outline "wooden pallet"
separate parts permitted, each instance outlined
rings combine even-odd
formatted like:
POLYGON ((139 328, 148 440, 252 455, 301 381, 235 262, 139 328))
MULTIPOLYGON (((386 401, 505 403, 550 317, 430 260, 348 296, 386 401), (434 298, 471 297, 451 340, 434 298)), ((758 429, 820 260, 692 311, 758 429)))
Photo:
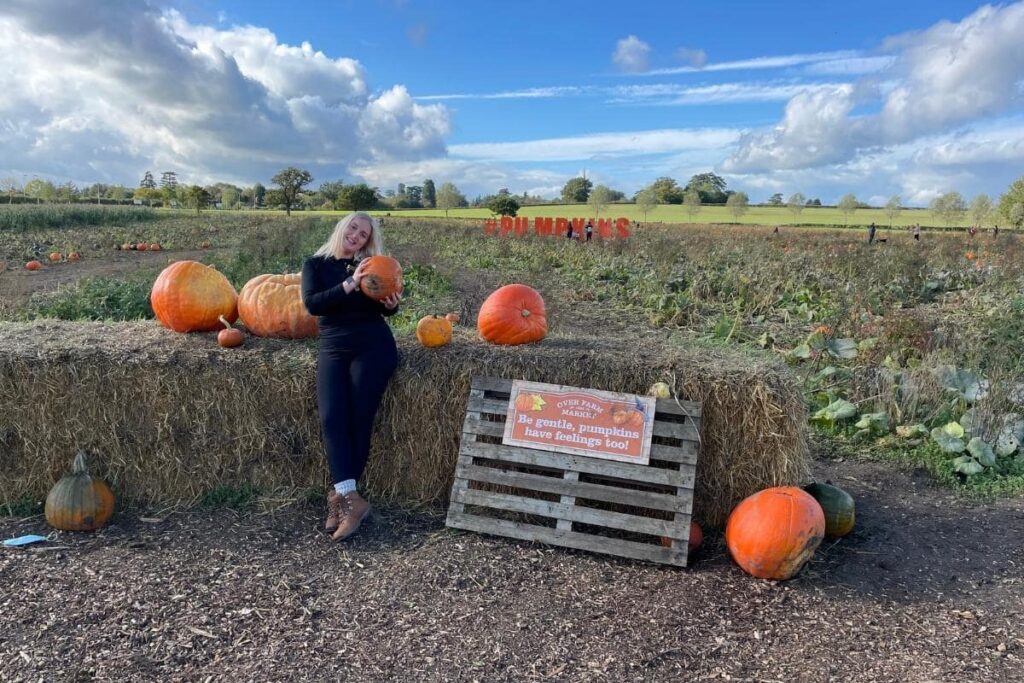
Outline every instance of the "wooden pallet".
POLYGON ((501 445, 512 382, 501 378, 473 378, 446 524, 450 527, 678 566, 686 566, 696 464, 699 450, 701 403, 671 400, 657 400, 649 466, 501 445), (662 536, 671 539, 671 548, 661 545, 662 536))

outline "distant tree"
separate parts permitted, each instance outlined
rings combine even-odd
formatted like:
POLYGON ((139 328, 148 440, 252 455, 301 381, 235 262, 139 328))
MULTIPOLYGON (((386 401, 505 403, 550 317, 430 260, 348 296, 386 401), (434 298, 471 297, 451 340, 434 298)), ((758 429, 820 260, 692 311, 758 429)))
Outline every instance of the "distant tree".
POLYGON ((404 196, 406 193, 406 187, 404 183, 398 183, 397 188, 397 193, 395 193, 399 196, 404 196))
POLYGON ((335 205, 345 185, 342 181, 326 181, 321 183, 317 191, 322 201, 329 202, 333 205, 335 205))
POLYGON ((1021 177, 1012 183, 1004 194, 1000 198, 998 208, 999 214, 1003 216, 1013 225, 1018 228, 1022 227, 1020 219, 1014 221, 1012 215, 1016 206, 1020 205, 1024 206, 1024 177, 1021 177))
POLYGON ((596 217, 600 217, 601 213, 607 206, 610 202, 610 189, 603 185, 598 185, 592 191, 588 199, 588 204, 593 210, 596 217))
POLYGON ((57 186, 57 199, 62 202, 69 204, 73 202, 77 198, 78 192, 77 188, 73 182, 68 181, 57 186))
POLYGON ((232 209, 236 207, 239 201, 240 194, 238 190, 232 187, 228 187, 221 190, 221 203, 224 208, 232 209))
POLYGON ((726 202, 726 205, 733 215, 736 222, 749 210, 749 198, 747 194, 743 192, 735 192, 730 194, 726 202))
POLYGON ((198 185, 192 185, 185 188, 182 193, 186 205, 190 208, 195 208, 198 216, 202 210, 210 205, 211 195, 207 189, 198 185))
POLYGON ((590 180, 581 176, 570 179, 563 187, 561 191, 561 198, 566 203, 584 203, 588 200, 593 184, 590 180))
POLYGON ((1024 227, 1024 203, 1018 203, 1011 206, 1006 215, 1010 224, 1015 228, 1019 229, 1024 227))
POLYGON ((378 202, 378 197, 376 188, 371 187, 364 183, 345 185, 338 198, 337 203, 338 208, 351 211, 359 211, 374 208, 378 202))
POLYGON ((417 186, 413 185, 411 186, 406 186, 405 196, 406 200, 406 206, 409 208, 420 208, 423 206, 422 199, 422 186, 417 186))
POLYGON ((164 171, 161 176, 160 187, 163 189, 178 189, 179 183, 175 171, 164 171))
POLYGON ((7 192, 9 195, 9 204, 13 204, 13 198, 16 192, 19 188, 16 178, 8 176, 0 180, 0 191, 7 192))
POLYGON ((518 200, 514 197, 508 194, 504 195, 499 194, 490 199, 487 203, 487 208, 494 214, 505 216, 516 216, 520 206, 518 200))
POLYGON ((154 200, 158 201, 162 199, 162 191, 155 188, 147 188, 139 187, 134 194, 134 198, 146 202, 148 206, 152 206, 154 200))
POLYGON ((993 210, 993 201, 985 194, 979 194, 973 198, 969 206, 969 212, 971 216, 972 223, 979 226, 987 222, 993 210))
POLYGON ((654 181, 650 187, 654 192, 657 199, 660 204, 682 204, 684 195, 682 188, 679 187, 675 180, 669 177, 660 177, 654 181))
POLYGON ((806 200, 805 206, 810 207, 820 207, 822 206, 821 202, 819 198, 814 198, 806 200))
POLYGON ((436 207, 445 210, 445 215, 447 218, 449 209, 457 208, 466 204, 466 198, 460 193, 455 185, 451 182, 447 182, 442 184, 437 193, 436 200, 436 207))
POLYGON ((156 184, 153 177, 152 173, 148 170, 147 170, 139 184, 140 188, 150 189, 151 190, 156 188, 156 184))
POLYGON ((933 215, 941 219, 948 228, 956 224, 960 224, 966 213, 967 209, 965 201, 959 192, 952 191, 941 195, 932 200, 929 207, 933 215))
POLYGON ((839 200, 837 207, 840 212, 844 214, 846 224, 849 225, 849 220, 852 215, 858 208, 858 201, 855 195, 851 193, 848 193, 839 200))
POLYGON ((281 192, 282 203, 285 207, 286 213, 290 216, 291 209, 295 206, 299 195, 305 186, 312 182, 313 178, 309 171, 292 167, 288 167, 275 174, 271 179, 279 188, 281 192))
POLYGON ((23 189, 25 195, 31 198, 36 199, 37 203, 51 200, 56 194, 56 189, 50 181, 34 178, 26 183, 23 189))
POLYGON ((434 181, 428 178, 424 181, 422 193, 422 203, 425 208, 436 208, 436 193, 434 181))
POLYGON ((787 207, 794 216, 794 218, 798 217, 804 208, 805 196, 798 192, 790 196, 787 202, 787 207))
POLYGON ((780 193, 774 193, 768 200, 768 204, 771 206, 783 206, 784 204, 783 195, 780 193))
POLYGON ((257 182, 252 188, 253 208, 264 206, 267 190, 261 183, 257 182))
POLYGON ((695 189, 689 189, 684 192, 683 199, 683 204, 690 220, 692 221, 696 215, 701 211, 701 194, 695 189))
POLYGON ((692 176, 690 180, 684 189, 684 196, 686 191, 695 190, 699 193, 702 204, 723 204, 727 202, 726 181, 715 173, 708 172, 692 176))
POLYGON ((899 215, 902 210, 902 201, 900 195, 896 194, 889 198, 884 208, 885 213, 889 220, 889 227, 891 228, 895 220, 899 215))
POLYGON ((266 190, 264 196, 264 202, 267 208, 276 209, 283 207, 285 203, 285 199, 283 191, 277 188, 266 190))
POLYGON ((120 185, 112 185, 107 188, 104 196, 108 199, 119 201, 129 198, 130 190, 120 185))
POLYGON ((644 222, 646 225, 648 212, 654 211, 658 204, 658 199, 653 188, 649 187, 639 192, 635 198, 635 202, 637 209, 643 213, 644 217, 644 222))

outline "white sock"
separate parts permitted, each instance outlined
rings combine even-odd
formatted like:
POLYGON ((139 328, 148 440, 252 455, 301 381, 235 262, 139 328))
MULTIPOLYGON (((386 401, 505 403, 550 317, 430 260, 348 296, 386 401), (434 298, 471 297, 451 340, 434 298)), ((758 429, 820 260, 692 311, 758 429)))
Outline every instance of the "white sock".
POLYGON ((335 491, 340 495, 345 495, 356 490, 356 481, 353 479, 348 479, 334 484, 335 491))

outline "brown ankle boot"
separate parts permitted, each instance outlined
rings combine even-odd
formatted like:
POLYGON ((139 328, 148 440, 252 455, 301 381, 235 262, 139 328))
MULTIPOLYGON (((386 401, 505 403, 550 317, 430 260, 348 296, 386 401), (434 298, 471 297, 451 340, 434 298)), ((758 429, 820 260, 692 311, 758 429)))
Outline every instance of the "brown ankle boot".
POLYGON ((333 533, 337 528, 343 515, 341 497, 332 486, 327 493, 327 516, 324 528, 327 533, 333 533))
POLYGON ((370 504, 354 491, 342 496, 338 496, 341 513, 338 526, 332 535, 332 540, 336 541, 346 539, 354 533, 369 514, 371 509, 370 504))

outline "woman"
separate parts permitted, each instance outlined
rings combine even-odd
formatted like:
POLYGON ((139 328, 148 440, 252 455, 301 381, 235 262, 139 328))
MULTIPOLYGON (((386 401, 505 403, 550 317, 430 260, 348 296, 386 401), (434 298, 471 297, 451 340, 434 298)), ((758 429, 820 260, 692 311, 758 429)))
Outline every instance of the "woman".
POLYGON ((370 511, 370 504, 356 492, 356 483, 363 472, 368 458, 373 421, 385 388, 398 363, 395 341, 384 318, 397 313, 400 297, 397 293, 378 303, 361 292, 360 285, 368 257, 382 253, 383 245, 379 227, 374 219, 362 212, 355 212, 339 221, 327 242, 304 263, 302 274, 302 295, 304 304, 311 314, 319 316, 320 342, 317 372, 318 407, 327 460, 334 485, 328 492, 328 514, 325 527, 334 540, 345 539, 354 533, 370 511))

